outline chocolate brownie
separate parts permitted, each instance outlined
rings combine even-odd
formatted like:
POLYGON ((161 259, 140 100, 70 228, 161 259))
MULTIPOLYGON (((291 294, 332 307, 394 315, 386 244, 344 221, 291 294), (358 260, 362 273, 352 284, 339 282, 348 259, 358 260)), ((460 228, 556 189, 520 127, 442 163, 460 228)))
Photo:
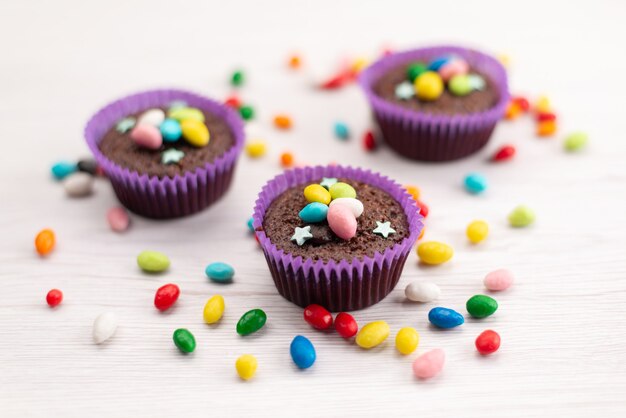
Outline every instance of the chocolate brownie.
MULTIPOLYGON (((176 142, 172 143, 164 142, 160 150, 152 150, 140 147, 130 138, 130 131, 123 133, 118 132, 115 125, 110 128, 99 143, 100 150, 107 158, 119 165, 142 174, 155 175, 159 177, 172 177, 195 169, 213 161, 224 153, 234 145, 234 136, 227 124, 221 117, 200 109, 205 117, 205 123, 209 130, 210 140, 207 146, 198 148, 191 145, 182 138, 176 142), (176 164, 162 164, 162 152, 172 147, 185 153, 184 157, 176 164)), ((128 116, 137 119, 145 110, 128 116)), ((160 108, 164 110, 167 114, 167 108, 160 108)))
POLYGON ((262 227, 267 236, 276 247, 295 256, 325 261, 334 260, 339 261, 344 259, 350 261, 354 258, 362 259, 366 255, 371 257, 377 252, 381 253, 409 236, 409 225, 404 211, 400 204, 386 192, 376 187, 360 182, 347 179, 338 179, 355 187, 357 194, 356 198, 362 202, 364 206, 363 214, 357 219, 357 231, 356 236, 347 241, 338 238, 332 231, 326 221, 314 224, 308 224, 302 221, 298 215, 300 211, 308 203, 304 197, 303 192, 304 188, 311 183, 304 184, 288 189, 273 201, 265 213, 262 227), (300 246, 291 240, 295 227, 302 227, 310 225, 313 237, 300 246), (385 238, 372 232, 377 226, 376 221, 383 222, 391 221, 391 226, 396 232, 385 238))

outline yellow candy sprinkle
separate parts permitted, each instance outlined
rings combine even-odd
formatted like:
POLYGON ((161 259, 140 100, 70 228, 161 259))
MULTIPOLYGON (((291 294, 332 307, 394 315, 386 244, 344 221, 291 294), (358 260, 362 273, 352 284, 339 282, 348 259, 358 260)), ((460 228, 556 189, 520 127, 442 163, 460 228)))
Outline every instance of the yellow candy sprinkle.
POLYGON ((417 97, 422 100, 433 101, 440 97, 444 89, 444 85, 440 75, 433 71, 428 71, 423 73, 415 79, 414 84, 417 97))
POLYGON ((254 158, 258 158, 266 154, 267 150, 267 146, 264 140, 252 140, 247 143, 245 148, 247 153, 249 157, 254 158))
POLYGON ((420 190, 418 187, 411 185, 405 185, 404 187, 407 192, 413 197, 413 199, 417 201, 419 199, 420 195, 420 190))
POLYGON ((353 61, 351 68, 353 72, 358 73, 362 71, 364 69, 369 65, 369 61, 367 58, 361 57, 353 61))
POLYGON ((220 295, 215 295, 208 300, 204 308, 203 315, 204 321, 208 324, 212 324, 218 321, 222 318, 225 309, 225 305, 224 298, 220 295))
POLYGON ((428 241, 418 245, 417 250, 417 255, 424 264, 436 265, 444 263, 450 260, 454 253, 453 248, 444 243, 433 241, 428 241))
POLYGON ((398 331, 395 342, 397 350, 401 353, 405 355, 410 354, 415 351, 419 343, 419 334, 414 328, 410 327, 404 327, 398 331))
POLYGON ((237 359, 236 364, 236 369, 238 374, 240 378, 244 380, 248 380, 252 378, 255 374, 258 366, 257 359, 252 355, 248 354, 244 354, 237 359))
POLYGON ((389 335, 390 331, 389 325, 384 321, 375 321, 367 324, 361 328, 356 337, 356 342, 361 348, 370 349, 384 342, 389 335))
POLYGON ((328 190, 327 190, 322 186, 318 184, 311 184, 304 189, 304 195, 307 201, 311 203, 314 202, 318 202, 327 205, 331 202, 331 195, 328 190))
POLYGON ((475 244, 480 242, 487 238, 489 231, 488 225, 485 221, 479 220, 472 221, 467 227, 466 232, 467 236, 470 241, 475 244))
POLYGON ((551 111, 551 106, 549 98, 545 96, 540 96, 537 100, 535 104, 534 108, 537 113, 547 113, 551 111))
POLYGON ((210 137, 209 131, 207 127, 204 123, 194 119, 184 119, 181 123, 182 134, 186 141, 192 145, 197 147, 201 147, 205 146, 209 143, 210 137))

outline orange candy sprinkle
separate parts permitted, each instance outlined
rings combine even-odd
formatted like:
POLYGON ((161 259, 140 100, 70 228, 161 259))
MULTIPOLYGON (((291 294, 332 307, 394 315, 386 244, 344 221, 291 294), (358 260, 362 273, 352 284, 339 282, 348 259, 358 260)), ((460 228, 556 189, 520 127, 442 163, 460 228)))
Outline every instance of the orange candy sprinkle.
POLYGON ((281 165, 286 168, 293 166, 294 162, 294 157, 292 153, 288 152, 285 152, 281 154, 280 159, 281 165))
POLYGON ((293 69, 297 69, 301 67, 302 64, 300 56, 299 56, 295 54, 291 56, 290 57, 288 63, 289 67, 293 69))
POLYGON ((509 120, 513 120, 517 118, 522 113, 522 109, 518 103, 514 101, 509 103, 506 110, 505 115, 505 119, 509 120))
POLYGON ((35 239, 35 247, 37 252, 42 256, 49 254, 53 249, 55 245, 55 236, 54 232, 50 229, 44 229, 38 233, 35 239))
POLYGON ((418 238, 418 240, 422 238, 424 235, 425 231, 425 227, 423 227, 418 238))
POLYGON ((538 123, 537 126, 536 134, 539 136, 551 136, 556 132, 557 128, 556 122, 553 120, 547 120, 538 123))
POLYGON ((274 118, 274 123, 277 128, 282 129, 287 129, 291 128, 292 124, 292 121, 290 117, 286 115, 276 115, 274 118))
POLYGON ((419 199, 420 195, 420 190, 418 187, 411 185, 405 185, 404 187, 407 192, 413 197, 413 199, 417 201, 419 199))

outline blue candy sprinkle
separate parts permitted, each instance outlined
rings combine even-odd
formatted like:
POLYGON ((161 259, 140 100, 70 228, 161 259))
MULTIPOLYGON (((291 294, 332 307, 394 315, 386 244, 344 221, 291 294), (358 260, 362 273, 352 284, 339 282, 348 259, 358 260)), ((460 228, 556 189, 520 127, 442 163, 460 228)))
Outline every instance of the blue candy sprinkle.
POLYGON ((182 129, 180 124, 177 120, 171 119, 166 119, 160 124, 160 129, 164 142, 176 142, 181 138, 182 134, 182 129))
POLYGON ((57 179, 61 180, 78 169, 77 164, 65 161, 61 161, 54 164, 51 168, 52 175, 57 179))
POLYGON ((213 281, 223 283, 231 280, 234 275, 235 271, 233 267, 225 263, 221 262, 215 262, 208 265, 205 270, 206 275, 213 281))
POLYGON ((467 191, 472 194, 479 194, 485 191, 487 187, 487 182, 486 178, 482 175, 477 173, 472 173, 465 177, 464 184, 467 191))
POLYGON ((334 128, 335 135, 340 139, 344 140, 348 139, 350 135, 348 126, 344 123, 340 121, 339 121, 335 123, 334 128))
POLYGON ((299 335, 292 340, 290 347, 290 353, 293 361, 299 369, 306 369, 312 366, 316 359, 316 354, 315 349, 313 345, 310 340, 303 336, 299 335))
POLYGON ((429 64, 428 69, 432 71, 437 71, 452 59, 451 58, 450 56, 441 56, 443 57, 438 57, 432 60, 429 64))
POLYGON ((326 219, 328 211, 328 206, 322 203, 316 202, 312 202, 307 205, 299 212, 299 216, 304 222, 309 223, 316 223, 324 221, 326 219))
POLYGON ((253 217, 250 217, 247 222, 247 226, 250 231, 250 232, 254 232, 254 228, 253 224, 254 220, 253 217))
POLYGON ((451 309, 440 307, 436 307, 431 309, 428 315, 428 318, 431 323, 437 327, 447 329, 456 327, 464 323, 464 317, 459 313, 451 309))

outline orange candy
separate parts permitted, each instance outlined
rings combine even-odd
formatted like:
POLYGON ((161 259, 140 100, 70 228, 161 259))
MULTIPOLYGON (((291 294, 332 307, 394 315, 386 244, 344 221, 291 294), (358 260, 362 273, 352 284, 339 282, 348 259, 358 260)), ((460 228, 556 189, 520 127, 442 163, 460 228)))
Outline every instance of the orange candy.
POLYGON ((288 152, 285 152, 281 154, 280 159, 281 165, 286 168, 293 166, 294 162, 294 157, 292 153, 288 152))
POLYGON ((551 136, 556 132, 557 126, 555 121, 553 120, 547 120, 538 123, 536 132, 538 136, 551 136))
POLYGON ((301 60, 300 56, 293 54, 295 55, 290 56, 288 63, 289 67, 293 69, 297 69, 300 68, 302 63, 301 60))
POLYGON ((505 119, 509 120, 513 120, 517 118, 522 113, 522 109, 518 103, 514 101, 511 101, 507 107, 505 114, 505 119))
POLYGON ((418 240, 422 238, 424 235, 425 231, 425 227, 423 227, 418 238, 418 240))
POLYGON ((42 256, 49 254, 53 249, 55 245, 55 236, 54 232, 50 229, 44 229, 38 233, 35 239, 35 247, 37 252, 42 256))
POLYGON ((405 185, 404 187, 407 192, 413 197, 413 199, 417 201, 419 199, 420 195, 420 190, 418 187, 411 185, 405 185))
POLYGON ((291 128, 292 124, 291 118, 289 116, 285 115, 278 115, 274 117, 274 123, 277 128, 283 129, 287 129, 291 128))

